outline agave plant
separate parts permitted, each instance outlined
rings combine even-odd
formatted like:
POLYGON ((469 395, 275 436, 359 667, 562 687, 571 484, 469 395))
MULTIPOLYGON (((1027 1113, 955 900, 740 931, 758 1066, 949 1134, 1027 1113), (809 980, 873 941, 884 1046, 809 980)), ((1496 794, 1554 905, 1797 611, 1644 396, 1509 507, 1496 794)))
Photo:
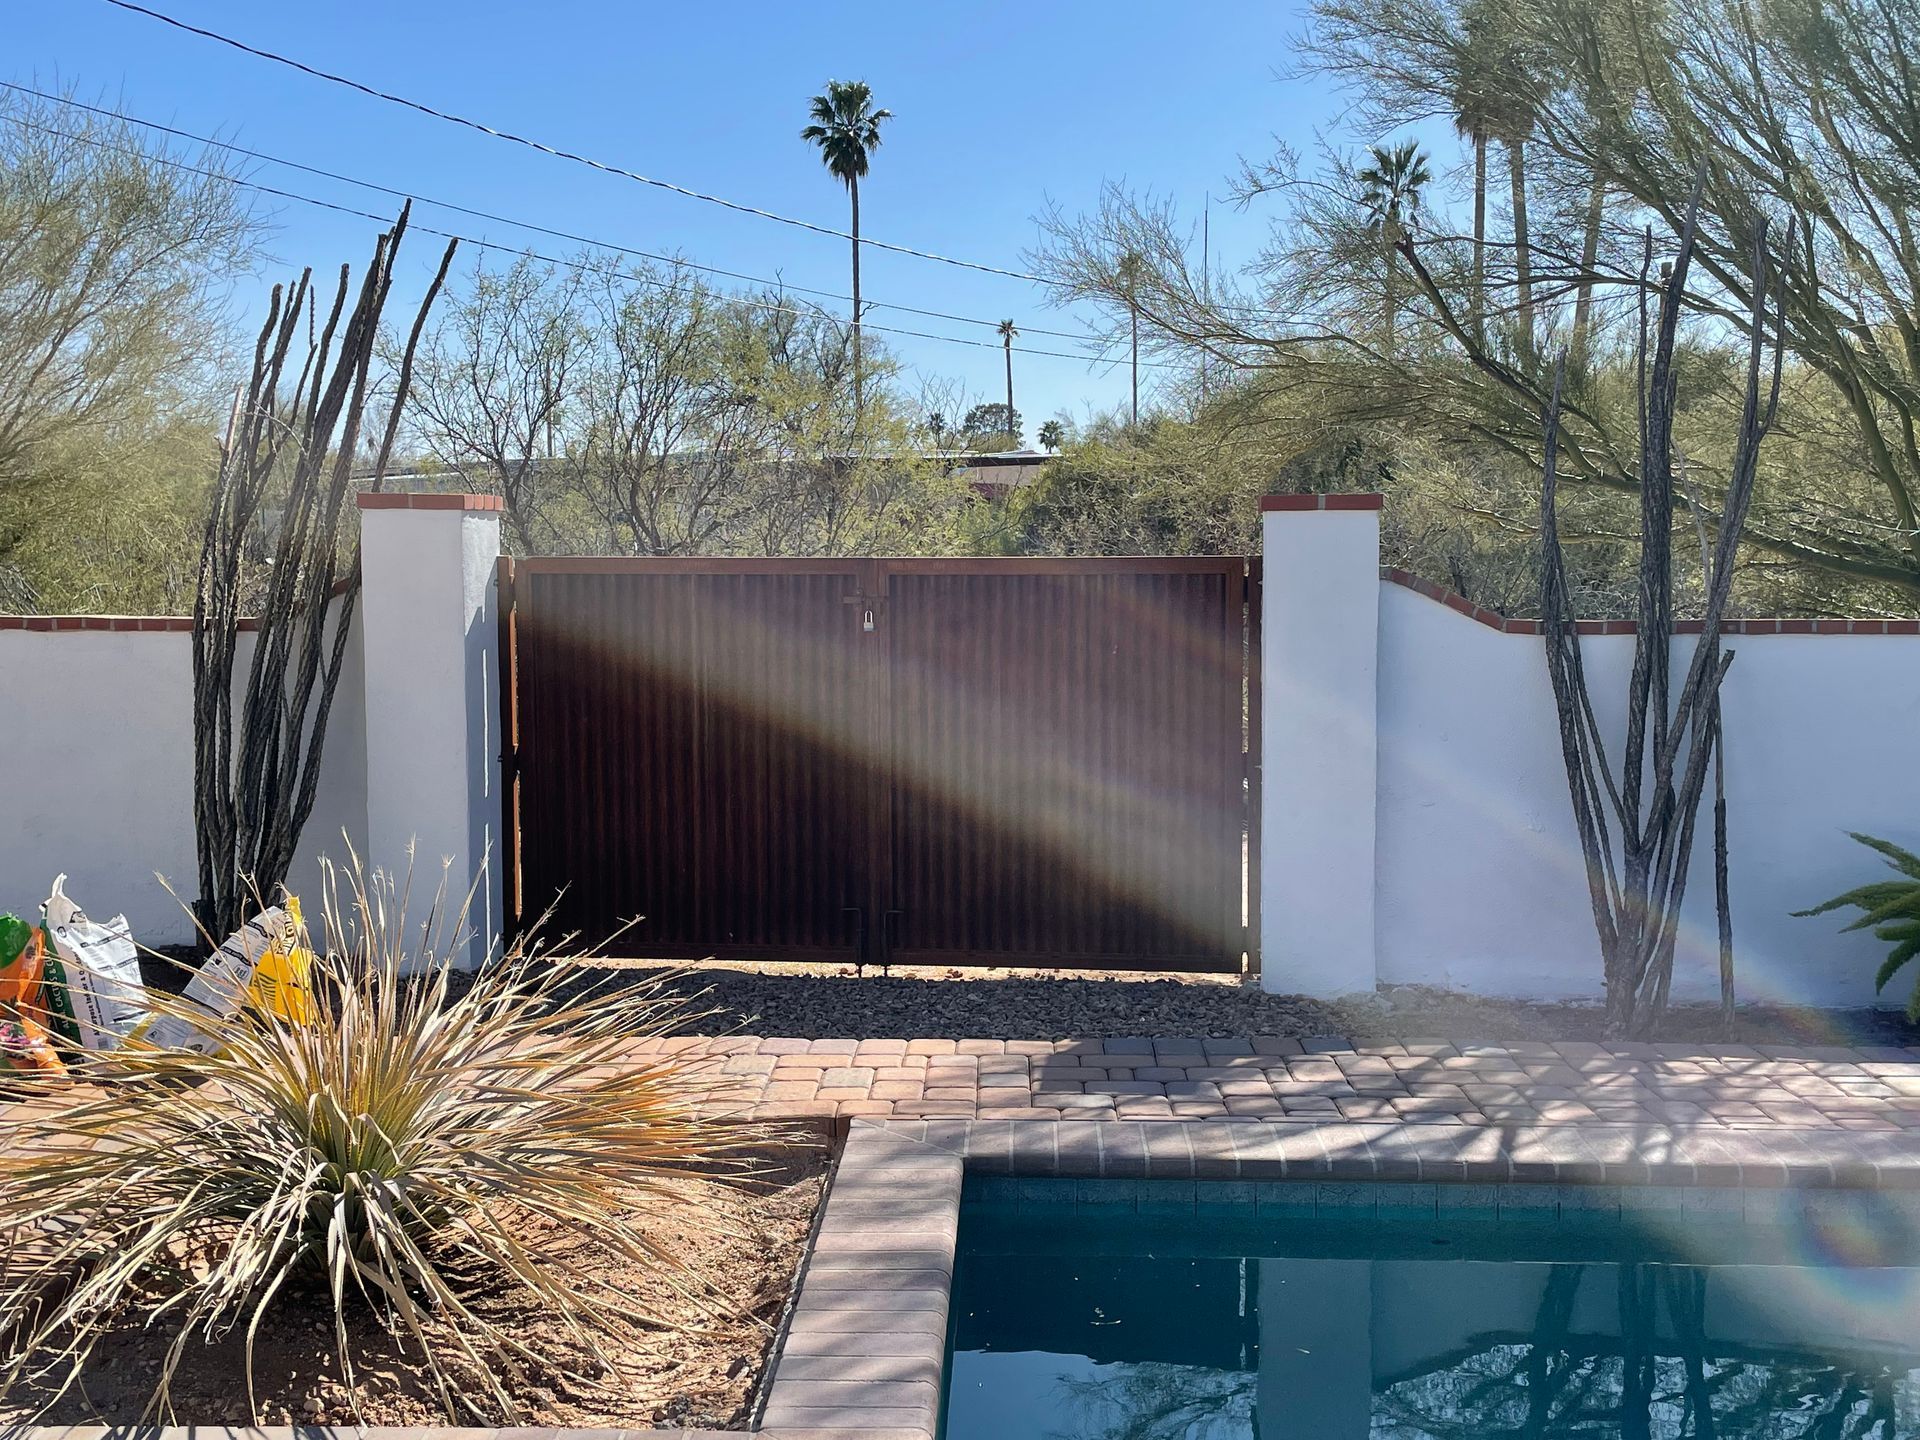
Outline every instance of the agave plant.
MULTIPOLYGON (((1853 831, 1851 838, 1881 854, 1899 877, 1860 886, 1807 910, 1793 912, 1799 916, 1814 916, 1845 907, 1858 908, 1863 913, 1844 929, 1849 932, 1872 927, 1876 937, 1893 945, 1876 974, 1876 993, 1882 991, 1895 975, 1920 953, 1920 857, 1891 842, 1853 831)), ((1905 1008, 1909 1019, 1920 1024, 1920 978, 1916 981, 1905 1008)))
MULTIPOLYGON (((0 1399, 17 1386, 50 1404, 79 1380, 96 1345, 116 1328, 140 1323, 172 1330, 147 1413, 171 1417, 168 1388, 191 1345, 243 1334, 248 1397, 255 1421, 254 1340, 291 1289, 328 1294, 341 1377, 354 1395, 348 1319, 372 1313, 425 1362, 449 1419, 514 1420, 516 1367, 555 1365, 474 1304, 474 1277, 521 1287, 554 1316, 604 1378, 614 1367, 602 1344, 612 1321, 636 1319, 579 1258, 610 1255, 694 1282, 659 1231, 662 1206, 685 1206, 685 1176, 744 1173, 767 1136, 702 1107, 709 1076, 635 1046, 686 1015, 681 999, 656 983, 573 999, 563 992, 567 969, 525 952, 495 957, 474 976, 456 974, 466 907, 446 922, 408 923, 404 885, 366 879, 355 861, 344 908, 329 873, 312 1024, 295 1024, 244 1008, 224 1019, 162 994, 149 996, 156 1011, 188 1017, 218 1045, 214 1054, 133 1044, 82 1073, 82 1086, 0 1115, 0 1399)), ((431 912, 445 918, 444 887, 431 912)), ((698 1229, 698 1213, 673 1218, 698 1229)))

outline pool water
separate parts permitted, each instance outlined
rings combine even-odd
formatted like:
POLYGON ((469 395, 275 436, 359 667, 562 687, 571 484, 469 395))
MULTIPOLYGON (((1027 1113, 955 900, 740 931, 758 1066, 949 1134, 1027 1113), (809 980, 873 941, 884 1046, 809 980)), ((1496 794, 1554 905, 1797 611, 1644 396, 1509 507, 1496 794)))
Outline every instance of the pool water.
POLYGON ((1727 1217, 1619 1215, 1529 1223, 1485 1215, 1390 1218, 1327 1209, 1289 1217, 1221 1204, 1174 1215, 1099 1203, 1099 1189, 1064 1181, 1022 1184, 1019 1204, 970 1201, 963 1211, 952 1301, 943 1434, 950 1440, 1475 1440, 1479 1437, 1698 1437, 1702 1440, 1833 1440, 1920 1435, 1920 1248, 1900 1212, 1863 1210, 1762 1226, 1727 1217))

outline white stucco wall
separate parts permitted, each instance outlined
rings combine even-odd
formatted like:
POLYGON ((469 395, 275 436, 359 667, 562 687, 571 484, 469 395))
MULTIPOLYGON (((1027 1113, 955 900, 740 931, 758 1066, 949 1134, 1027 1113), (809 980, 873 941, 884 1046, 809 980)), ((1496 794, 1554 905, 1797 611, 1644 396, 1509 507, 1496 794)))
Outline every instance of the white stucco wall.
MULTIPOLYGON (((98 918, 125 912, 138 939, 153 944, 183 943, 192 937, 192 924, 180 906, 197 894, 192 812, 191 636, 183 631, 0 630, 0 673, 9 677, 9 698, 0 727, 0 909, 34 918, 56 873, 68 872, 67 893, 98 918), (181 900, 167 894, 155 872, 169 880, 181 900)), ((318 891, 320 853, 340 855, 343 828, 361 844, 365 830, 366 731, 361 648, 356 620, 330 720, 319 791, 289 883, 296 893, 318 891)), ((251 654, 252 635, 244 634, 236 667, 242 685, 251 654)))
MULTIPOLYGON (((1375 913, 1379 980, 1529 997, 1597 997, 1601 962, 1571 812, 1541 638, 1495 630, 1399 584, 1380 582, 1375 913)), ((1914 736, 1920 735, 1920 636, 1734 635, 1726 643, 1737 654, 1724 686, 1731 878, 1738 983, 1742 1001, 1787 1001, 1832 1006, 1872 1004, 1872 975, 1885 947, 1867 935, 1841 935, 1841 917, 1795 919, 1789 914, 1877 876, 1882 862, 1845 835, 1859 829, 1920 849, 1920 772, 1913 763, 1914 736)), ((1708 815, 1703 813, 1675 968, 1675 996, 1707 1000, 1719 993, 1708 815)), ((1620 743, 1632 636, 1583 636, 1584 654, 1602 728, 1620 743)), ((1681 663, 1692 653, 1691 636, 1674 646, 1681 663)))
POLYGON ((1263 514, 1264 565, 1262 623, 1262 840, 1260 865, 1262 982, 1267 990, 1329 997, 1373 989, 1377 946, 1374 908, 1363 891, 1376 866, 1375 822, 1379 515, 1377 506, 1301 509, 1295 497, 1280 497, 1263 514))
POLYGON ((379 738, 366 763, 366 815, 369 864, 404 874, 411 847, 415 894, 429 897, 440 883, 445 861, 450 904, 457 909, 470 891, 468 964, 480 964, 501 923, 501 890, 496 565, 499 552, 499 515, 491 510, 363 508, 362 545, 366 584, 366 732, 379 738))
MULTIPOLYGON (((1263 983, 1270 990, 1336 994, 1413 982, 1513 997, 1599 997, 1600 968, 1539 637, 1501 632, 1378 575, 1374 512, 1335 505, 1265 515, 1263 983)), ((1840 934, 1841 917, 1796 920, 1791 913, 1884 872, 1845 832, 1864 829, 1920 849, 1920 775, 1910 757, 1920 726, 1920 635, 1739 635, 1725 693, 1735 933, 1742 998, 1840 1006, 1872 1003, 1871 977, 1884 948, 1870 936, 1840 934)), ((343 828, 372 864, 398 864, 410 840, 428 865, 448 856, 462 884, 478 876, 499 832, 494 514, 460 497, 438 497, 418 508, 378 508, 365 515, 366 589, 331 720, 320 791, 291 880, 297 891, 317 889, 319 853, 340 854, 343 828)), ((162 872, 188 900, 196 889, 191 810, 190 636, 181 631, 0 629, 0 669, 11 681, 0 733, 0 907, 32 915, 56 872, 70 873, 70 893, 95 914, 127 913, 141 939, 169 944, 189 938, 187 917, 154 877, 162 872)), ((1710 999, 1718 990, 1707 827, 1702 826, 1676 968, 1676 994, 1710 999)), ((1617 738, 1632 638, 1588 636, 1582 640, 1603 726, 1617 738)), ((487 932, 498 905, 496 863, 473 918, 487 932)))

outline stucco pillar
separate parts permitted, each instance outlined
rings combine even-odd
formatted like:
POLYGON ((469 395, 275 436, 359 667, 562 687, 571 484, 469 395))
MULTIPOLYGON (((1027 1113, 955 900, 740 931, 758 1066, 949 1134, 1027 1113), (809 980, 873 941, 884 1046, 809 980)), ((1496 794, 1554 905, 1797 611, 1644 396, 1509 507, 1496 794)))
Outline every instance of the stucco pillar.
POLYGON ((380 494, 358 496, 361 514, 367 755, 367 862, 404 874, 409 843, 414 846, 414 904, 423 911, 446 860, 450 903, 456 905, 473 890, 469 920, 475 932, 464 961, 476 967, 499 932, 501 923, 496 569, 501 501, 476 494, 380 494))
POLYGON ((1374 916, 1379 540, 1379 495, 1274 495, 1263 498, 1262 733, 1261 977, 1266 991, 1329 997, 1374 990, 1376 975, 1374 916))

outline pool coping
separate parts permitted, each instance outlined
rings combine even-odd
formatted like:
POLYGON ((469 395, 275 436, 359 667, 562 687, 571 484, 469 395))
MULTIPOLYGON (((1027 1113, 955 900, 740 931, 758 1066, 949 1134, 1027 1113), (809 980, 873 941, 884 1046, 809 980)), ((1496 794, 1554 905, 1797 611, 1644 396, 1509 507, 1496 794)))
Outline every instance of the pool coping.
POLYGON ((1661 1126, 1462 1127, 1398 1123, 1215 1120, 1076 1123, 1036 1120, 853 1120, 840 1158, 821 1228, 795 1307, 795 1332, 774 1358, 762 1434, 792 1440, 932 1440, 939 1425, 949 1298, 966 1174, 1060 1179, 1423 1182, 1440 1185, 1686 1187, 1702 1190, 1894 1190, 1920 1193, 1920 1150, 1904 1136, 1870 1132, 1740 1132, 1711 1135, 1661 1126))
POLYGON ((764 1440, 933 1440, 939 1425, 950 1292, 966 1174, 1061 1179, 1394 1182, 1453 1184, 1920 1191, 1920 1149, 1904 1133, 1764 1130, 1703 1132, 1683 1128, 1616 1125, 1463 1126, 1249 1119, 1080 1123, 1024 1118, 928 1120, 853 1119, 834 1170, 783 1342, 772 1356, 760 1426, 749 1431, 531 1428, 127 1427, 0 1426, 0 1440, 396 1440, 720 1440, 752 1433, 764 1440))

